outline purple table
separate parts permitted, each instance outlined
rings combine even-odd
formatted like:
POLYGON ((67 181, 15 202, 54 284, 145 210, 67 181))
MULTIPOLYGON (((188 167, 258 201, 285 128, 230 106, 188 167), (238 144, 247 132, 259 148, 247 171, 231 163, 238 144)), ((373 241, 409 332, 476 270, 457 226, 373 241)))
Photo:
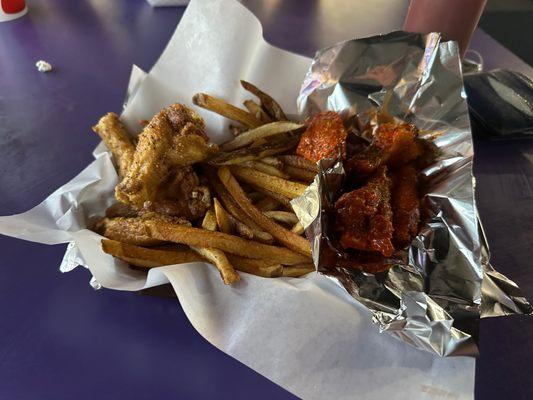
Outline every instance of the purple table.
MULTIPOLYGON (((61 277, 58 268, 65 246, 44 246, 0 236, 0 399, 142 399, 146 398, 289 399, 292 395, 210 345, 192 328, 176 300, 103 290, 96 292, 88 285, 90 274, 81 268, 61 277)), ((74 176, 90 162, 92 149, 99 141, 89 128, 104 112, 120 109, 132 62, 148 70, 163 49, 182 14, 183 9, 152 9, 142 0, 90 0, 84 1, 50 0, 46 2, 30 2, 30 13, 22 19, 0 25, 0 215, 22 212, 34 206, 51 192, 74 176), (56 71, 45 75, 37 72, 33 64, 43 58, 56 66, 56 71)), ((500 270, 521 284, 529 298, 533 298, 533 275, 529 270, 533 256, 533 240, 529 232, 533 224, 533 142, 493 143, 476 139, 476 168, 479 207, 493 251, 493 261, 500 270)), ((533 318, 515 318, 483 320, 481 324, 481 355, 477 364, 476 394, 479 399, 533 399, 533 387, 528 383, 533 367, 533 318)), ((348 1, 256 1, 245 2, 262 21, 267 40, 276 45, 309 56, 318 48, 342 38, 343 27, 349 27, 348 1)), ((488 68, 505 67, 517 69, 533 77, 530 68, 482 32, 476 32, 472 47, 482 52, 488 68)))

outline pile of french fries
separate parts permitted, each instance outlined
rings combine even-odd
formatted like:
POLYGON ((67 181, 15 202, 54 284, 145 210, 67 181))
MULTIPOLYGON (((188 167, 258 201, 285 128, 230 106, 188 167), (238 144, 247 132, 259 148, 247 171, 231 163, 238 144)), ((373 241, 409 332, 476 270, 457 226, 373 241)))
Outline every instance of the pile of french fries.
MULTIPOLYGON (((193 97, 193 104, 231 119, 230 130, 234 138, 221 145, 218 152, 192 167, 209 190, 210 207, 202 218, 193 221, 153 212, 146 212, 118 203, 111 207, 94 229, 106 237, 102 242, 103 251, 130 264, 133 268, 146 269, 160 266, 201 261, 207 261, 217 268, 225 284, 231 284, 239 280, 239 271, 263 277, 298 277, 313 271, 310 244, 303 235, 303 229, 292 209, 290 200, 302 194, 317 172, 316 164, 294 154, 300 135, 305 128, 303 124, 289 120, 279 104, 271 97, 248 82, 240 81, 244 89, 256 96, 257 100, 245 100, 242 109, 207 94, 199 93, 193 97)), ((127 161, 113 150, 124 134, 124 127, 117 125, 116 132, 106 132, 107 138, 94 127, 112 151, 119 168, 127 168, 127 161)), ((132 152, 131 145, 126 151, 132 152)))

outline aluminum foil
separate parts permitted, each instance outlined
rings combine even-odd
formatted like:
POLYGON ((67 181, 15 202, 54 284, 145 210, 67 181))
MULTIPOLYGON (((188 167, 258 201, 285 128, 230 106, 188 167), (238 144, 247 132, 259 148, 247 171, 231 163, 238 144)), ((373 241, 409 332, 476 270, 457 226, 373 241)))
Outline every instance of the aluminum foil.
POLYGON ((494 270, 489 263, 489 253, 476 210, 472 169, 473 146, 457 44, 453 42, 443 42, 437 33, 425 35, 401 32, 394 32, 389 34, 344 42, 317 52, 302 86, 298 102, 299 111, 305 117, 323 110, 334 110, 348 117, 354 115, 364 123, 369 122, 378 109, 385 108, 394 117, 414 123, 420 130, 422 137, 434 143, 438 150, 438 155, 432 164, 422 171, 429 188, 422 202, 429 215, 416 238, 400 257, 390 261, 392 266, 388 271, 375 275, 356 270, 327 265, 321 249, 329 245, 327 208, 338 196, 344 176, 342 162, 323 160, 315 181, 302 196, 292 202, 312 244, 314 262, 317 270, 335 281, 370 310, 381 332, 385 331, 413 346, 443 356, 476 355, 479 317, 531 313, 533 309, 523 296, 516 284, 494 270))

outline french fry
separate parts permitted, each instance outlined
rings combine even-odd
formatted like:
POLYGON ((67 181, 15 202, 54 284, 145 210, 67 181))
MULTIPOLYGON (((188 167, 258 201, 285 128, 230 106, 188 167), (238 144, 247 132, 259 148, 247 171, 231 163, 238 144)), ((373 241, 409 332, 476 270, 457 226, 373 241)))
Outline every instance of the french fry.
POLYGON ((237 181, 232 175, 228 167, 221 167, 218 171, 218 175, 222 183, 238 204, 254 221, 258 225, 273 236, 288 248, 308 257, 312 256, 310 246, 307 240, 289 231, 277 224, 267 217, 251 203, 237 181))
POLYGON ((261 159, 259 160, 262 162, 266 164, 271 165, 279 169, 283 168, 283 164, 278 158, 270 156, 268 156, 261 159))
POLYGON ((291 199, 300 196, 305 190, 307 186, 300 183, 294 182, 277 177, 269 175, 251 168, 237 166, 231 166, 231 173, 235 174, 236 177, 243 181, 256 187, 263 188, 272 192, 278 193, 291 199))
POLYGON ((162 243, 163 241, 150 237, 147 233, 143 225, 138 223, 142 219, 138 218, 132 218, 119 217, 115 218, 104 218, 97 223, 94 230, 109 239, 129 244, 141 246, 154 246, 162 243))
POLYGON ((279 121, 266 124, 244 132, 233 139, 221 145, 222 150, 227 151, 235 150, 247 146, 260 139, 265 139, 269 137, 279 135, 279 134, 291 132, 299 129, 303 127, 302 124, 286 121, 279 121))
POLYGON ((304 233, 304 229, 300 222, 298 222, 291 228, 291 232, 296 233, 294 234, 302 235, 304 233))
POLYGON ((279 204, 276 200, 271 197, 266 196, 262 199, 255 204, 255 207, 264 212, 267 211, 271 211, 276 209, 279 205, 279 204))
POLYGON ((301 276, 309 273, 315 271, 315 267, 314 267, 313 263, 307 263, 298 265, 290 266, 284 266, 282 272, 281 276, 286 277, 299 277, 301 276))
POLYGON ((284 223, 289 224, 294 224, 298 223, 298 219, 296 215, 292 212, 282 211, 265 211, 264 214, 275 221, 284 223))
POLYGON ((290 177, 304 182, 309 183, 313 182, 316 175, 316 173, 305 169, 293 167, 288 165, 283 169, 290 177))
POLYGON ((264 163, 260 161, 251 161, 244 163, 241 165, 251 168, 255 169, 259 171, 270 175, 279 177, 284 179, 288 179, 289 175, 285 173, 276 167, 272 165, 264 163))
POLYGON ((120 177, 125 176, 134 158, 135 148, 129 135, 127 132, 125 127, 119 119, 118 115, 114 113, 108 113, 100 119, 96 125, 92 127, 93 131, 97 133, 114 156, 118 169, 118 173, 120 177))
POLYGON ((251 114, 220 99, 204 93, 199 93, 194 95, 192 100, 195 105, 214 112, 227 118, 240 123, 250 128, 254 128, 263 125, 261 121, 251 114))
POLYGON ((196 228, 179 225, 161 221, 140 222, 145 226, 151 237, 164 241, 185 244, 191 246, 213 248, 244 257, 258 259, 268 259, 272 262, 286 265, 290 265, 309 262, 309 255, 302 255, 286 248, 262 244, 219 232, 214 232, 196 228))
POLYGON ((232 224, 225 209, 224 209, 216 197, 213 200, 214 204, 214 208, 217 224, 221 232, 229 234, 233 234, 233 229, 232 224))
POLYGON ((276 157, 286 166, 308 170, 315 173, 318 173, 318 168, 316 164, 310 161, 303 157, 296 155, 284 155, 276 157))
POLYGON ((284 153, 294 148, 297 144, 299 139, 297 135, 289 135, 282 135, 279 137, 272 137, 266 142, 260 146, 252 148, 251 146, 244 147, 230 152, 220 152, 209 160, 209 163, 213 165, 226 165, 237 164, 249 161, 261 159, 268 156, 284 153))
POLYGON ((212 263, 219 271, 223 281, 225 285, 230 285, 240 280, 240 277, 231 264, 224 253, 224 252, 218 249, 201 247, 191 246, 191 248, 208 261, 212 263))
POLYGON ((247 108, 249 112, 261 121, 261 122, 266 123, 272 122, 272 120, 268 114, 262 109, 260 105, 259 105, 252 100, 244 100, 243 105, 247 108))
POLYGON ((108 254, 127 262, 132 265, 143 268, 149 268, 167 265, 179 264, 193 262, 203 262, 205 260, 193 251, 188 249, 184 250, 167 250, 151 249, 107 239, 101 241, 103 251, 108 254))
POLYGON ((290 199, 278 193, 273 192, 262 188, 257 187, 256 189, 268 197, 273 199, 279 203, 284 207, 292 211, 292 207, 290 203, 290 199))
POLYGON ((207 230, 214 231, 217 229, 217 222, 215 212, 212 208, 208 210, 204 216, 202 223, 202 228, 207 230))
POLYGON ((230 254, 227 254, 228 258, 232 264, 237 270, 249 273, 255 275, 268 278, 282 276, 283 265, 279 264, 272 263, 265 260, 260 260, 241 257, 230 254))
POLYGON ((248 82, 241 80, 241 84, 245 90, 246 90, 257 96, 260 100, 262 106, 270 117, 278 121, 282 121, 287 120, 287 118, 281 107, 272 97, 267 94, 263 92, 255 86, 248 82))

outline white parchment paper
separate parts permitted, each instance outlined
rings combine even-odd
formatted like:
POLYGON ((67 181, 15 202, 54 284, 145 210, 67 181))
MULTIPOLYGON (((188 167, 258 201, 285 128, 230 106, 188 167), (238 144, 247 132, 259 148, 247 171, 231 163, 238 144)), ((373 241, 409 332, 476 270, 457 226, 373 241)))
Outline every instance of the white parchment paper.
MULTIPOLYGON (((209 264, 195 263, 151 269, 147 277, 99 250, 101 237, 85 228, 91 220, 113 202, 113 190, 117 180, 110 156, 100 145, 94 152, 96 159, 71 181, 57 190, 38 206, 23 214, 0 217, 0 233, 45 244, 70 243, 61 270, 67 271, 77 264, 87 266, 100 286, 119 290, 136 290, 171 282, 183 308, 194 327, 212 344, 298 396, 309 399, 473 399, 475 359, 462 357, 441 359, 414 349, 377 330, 371 323, 369 313, 333 282, 313 273, 302 279, 285 278, 267 279, 242 273, 242 281, 232 287, 223 285, 217 271, 209 264)), ((189 103, 193 94, 200 91, 223 97, 236 104, 248 97, 239 87, 239 79, 249 80, 274 96, 289 113, 296 113, 296 98, 310 59, 272 47, 263 40, 260 22, 245 8, 234 0, 193 0, 163 54, 148 75, 134 68, 128 102, 122 117, 133 131, 138 131, 138 120, 148 119, 162 108, 174 102, 189 103)), ((225 139, 223 127, 228 123, 215 115, 199 111, 206 120, 208 133, 217 143, 225 139)), ((86 127, 80 127, 80 134, 85 134, 86 127)), ((358 34, 354 31, 347 39, 358 34)))

